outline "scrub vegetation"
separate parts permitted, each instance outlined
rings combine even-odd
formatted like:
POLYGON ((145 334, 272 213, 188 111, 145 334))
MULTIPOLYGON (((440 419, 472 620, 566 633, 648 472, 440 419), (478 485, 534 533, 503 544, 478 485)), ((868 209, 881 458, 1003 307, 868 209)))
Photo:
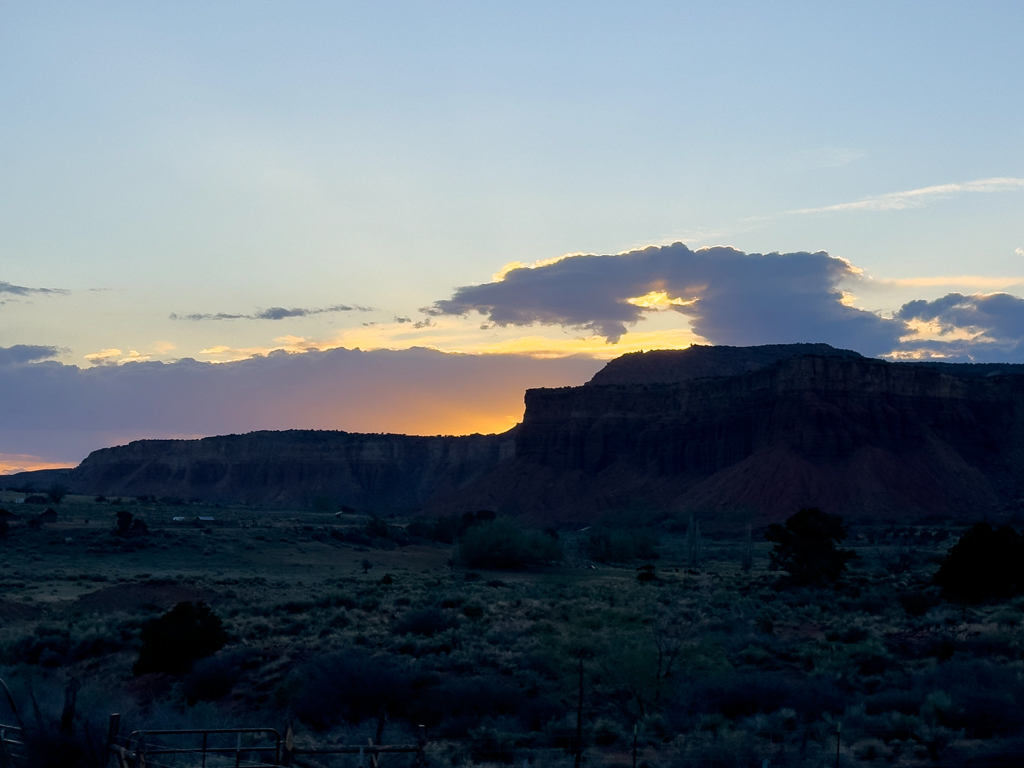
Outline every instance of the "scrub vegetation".
MULTIPOLYGON (((841 765, 1002 765, 1024 745, 1024 579, 1003 588, 1000 568, 1013 569, 1020 538, 1013 528, 845 524, 820 512, 800 512, 786 525, 728 537, 705 534, 695 549, 696 521, 650 518, 612 519, 586 530, 539 531, 484 513, 431 520, 215 507, 155 499, 98 501, 70 496, 61 501, 58 521, 29 527, 24 518, 12 520, 0 546, 0 667, 31 733, 59 722, 65 687, 72 678, 81 681, 74 732, 38 744, 38 765, 101 765, 108 713, 121 712, 124 729, 283 725, 292 718, 301 743, 408 743, 426 725, 431 765, 570 765, 578 746, 589 765, 633 765, 664 766, 816 766, 836 760, 838 723, 841 765)), ((0 723, 10 717, 0 700, 0 723)))

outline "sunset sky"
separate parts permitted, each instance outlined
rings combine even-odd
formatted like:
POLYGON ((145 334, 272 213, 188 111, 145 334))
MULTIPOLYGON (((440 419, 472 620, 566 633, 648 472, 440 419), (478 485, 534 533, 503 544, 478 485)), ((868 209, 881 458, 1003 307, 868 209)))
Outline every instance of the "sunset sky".
POLYGON ((1023 3, 569 3, 57 2, 10 0, 0 4, 0 394, 0 471, 78 463, 90 450, 142 437, 186 436, 296 427, 431 434, 505 430, 521 419, 525 387, 582 384, 608 359, 627 351, 702 344, 825 342, 882 357, 1024 362, 1024 14, 1023 3))

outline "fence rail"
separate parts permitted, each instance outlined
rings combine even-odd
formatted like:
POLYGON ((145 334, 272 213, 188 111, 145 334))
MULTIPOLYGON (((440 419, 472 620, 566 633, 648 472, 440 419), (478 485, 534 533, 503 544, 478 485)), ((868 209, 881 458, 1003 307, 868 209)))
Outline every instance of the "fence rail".
POLYGON ((26 759, 24 738, 23 731, 19 726, 0 724, 0 768, 14 768, 15 765, 22 764, 26 759))
POLYGON ((379 756, 385 754, 416 754, 416 766, 422 768, 426 765, 425 752, 427 741, 424 726, 419 727, 417 743, 413 745, 374 745, 371 740, 367 745, 338 745, 322 747, 300 747, 295 745, 293 728, 289 724, 283 736, 276 728, 157 730, 135 730, 126 737, 120 737, 120 714, 111 714, 108 732, 108 749, 111 761, 116 768, 159 768, 161 764, 157 758, 164 756, 194 755, 198 768, 207 768, 207 758, 233 758, 234 768, 267 768, 279 766, 295 766, 299 768, 324 768, 311 757, 347 754, 359 754, 358 768, 377 768, 379 756), (196 736, 201 743, 191 746, 176 746, 166 742, 184 736, 196 736), (218 746, 211 742, 211 737, 228 736, 236 736, 235 746, 218 746), (242 743, 245 736, 262 738, 265 743, 242 743))

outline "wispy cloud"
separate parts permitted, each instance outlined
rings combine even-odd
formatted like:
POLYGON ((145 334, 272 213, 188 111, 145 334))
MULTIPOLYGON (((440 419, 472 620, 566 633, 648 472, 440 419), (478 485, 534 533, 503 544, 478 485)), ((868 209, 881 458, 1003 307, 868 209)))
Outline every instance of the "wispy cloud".
POLYGON ((961 194, 1007 192, 1024 190, 1024 178, 1004 177, 995 177, 967 182, 945 184, 873 196, 857 201, 825 206, 791 210, 787 214, 808 214, 828 212, 859 211, 877 211, 900 210, 921 207, 937 200, 961 194))
POLYGON ((0 304, 5 303, 2 297, 26 297, 34 295, 65 295, 71 292, 65 289, 47 288, 40 288, 18 285, 5 281, 0 281, 0 304))
POLYGON ((323 314, 354 311, 365 312, 375 311, 373 308, 356 305, 339 304, 320 308, 280 307, 271 307, 258 310, 252 314, 232 313, 195 313, 184 315, 172 313, 169 319, 192 321, 227 320, 243 319, 248 320, 279 320, 298 317, 305 317, 323 314))
POLYGON ((1017 255, 1024 256, 1024 248, 1018 248, 1014 250, 1017 255))

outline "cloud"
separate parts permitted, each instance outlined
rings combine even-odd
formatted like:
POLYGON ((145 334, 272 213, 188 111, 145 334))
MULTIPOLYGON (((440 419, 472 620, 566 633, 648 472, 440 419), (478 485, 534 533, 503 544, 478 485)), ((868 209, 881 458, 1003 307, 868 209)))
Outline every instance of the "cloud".
POLYGON ((450 354, 424 348, 364 351, 340 348, 325 352, 273 353, 236 362, 214 363, 185 359, 171 363, 145 362, 82 368, 53 361, 0 367, 0 402, 19 404, 6 412, 0 436, 0 453, 30 454, 46 462, 75 463, 92 450, 141 438, 194 436, 292 428, 423 434, 457 434, 506 431, 522 418, 524 390, 531 387, 579 385, 589 379, 604 363, 583 357, 539 359, 513 354, 477 355, 450 354))
POLYGON ((54 358, 59 352, 58 348, 53 346, 25 345, 15 345, 7 348, 0 347, 0 367, 27 363, 54 358))
POLYGON ((921 207, 936 200, 967 193, 988 193, 1018 191, 1024 190, 1024 178, 1002 177, 996 177, 961 183, 951 183, 874 196, 857 201, 826 206, 786 211, 790 214, 810 214, 828 212, 855 211, 875 211, 898 210, 921 207))
POLYGON ((362 312, 374 311, 373 308, 354 305, 339 304, 321 308, 298 308, 272 307, 258 310, 251 314, 213 313, 196 313, 185 315, 171 314, 169 319, 176 320, 199 321, 244 319, 251 320, 279 320, 297 317, 304 317, 330 313, 357 311, 362 312))
POLYGON ((1014 250, 1017 255, 1024 256, 1024 248, 1018 248, 1014 250))
POLYGON ((43 288, 36 288, 23 286, 14 284, 4 281, 0 281, 0 306, 8 302, 2 299, 4 296, 13 297, 26 297, 34 295, 65 295, 71 292, 65 289, 43 288))
POLYGON ((896 316, 909 323, 916 323, 931 331, 931 338, 907 339, 902 349, 917 349, 933 355, 968 360, 1001 362, 1024 361, 1024 299, 1005 293, 964 295, 959 293, 951 293, 932 301, 920 300, 905 303, 896 316))
POLYGON ((614 256, 571 255, 549 262, 503 270, 494 282, 458 288, 450 299, 439 301, 421 311, 434 316, 479 313, 496 326, 556 325, 593 332, 614 344, 648 313, 670 311, 685 315, 694 333, 713 343, 737 345, 798 342, 825 342, 875 355, 891 351, 908 329, 904 323, 847 305, 839 285, 844 280, 862 279, 860 271, 848 262, 825 253, 749 254, 724 246, 693 251, 678 243, 669 246, 648 248, 614 256))

